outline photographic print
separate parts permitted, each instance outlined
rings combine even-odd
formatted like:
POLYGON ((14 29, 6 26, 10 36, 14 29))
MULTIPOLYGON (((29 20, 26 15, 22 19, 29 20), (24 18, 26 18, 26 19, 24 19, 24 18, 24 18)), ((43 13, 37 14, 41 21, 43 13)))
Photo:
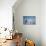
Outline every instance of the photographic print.
POLYGON ((28 25, 35 25, 36 23, 36 16, 23 16, 23 24, 28 25))

